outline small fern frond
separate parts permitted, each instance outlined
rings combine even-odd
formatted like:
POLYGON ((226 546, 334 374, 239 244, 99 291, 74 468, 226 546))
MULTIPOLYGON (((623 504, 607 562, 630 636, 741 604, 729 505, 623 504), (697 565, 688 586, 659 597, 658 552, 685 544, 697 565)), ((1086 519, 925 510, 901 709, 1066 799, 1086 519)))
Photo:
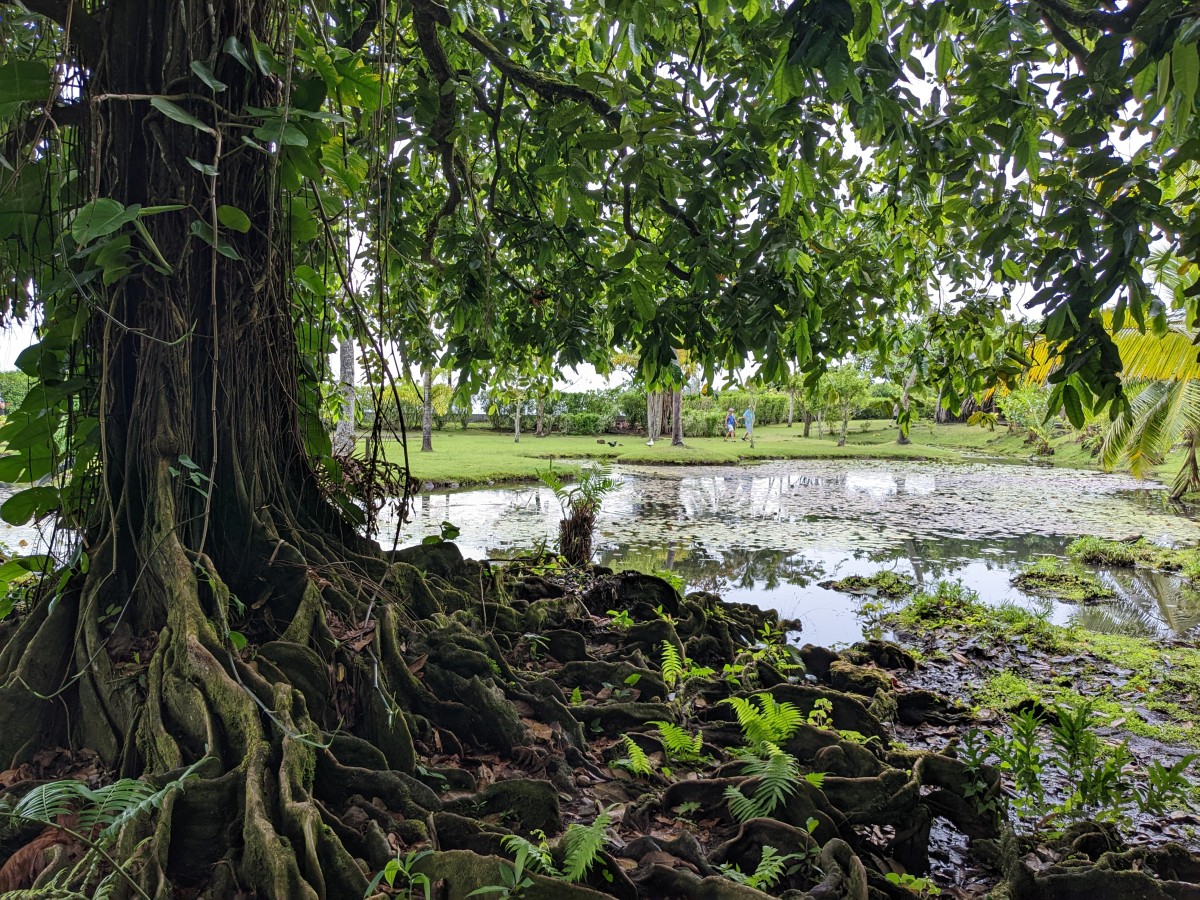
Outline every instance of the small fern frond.
POLYGON ((780 880, 784 874, 786 867, 795 854, 781 854, 775 848, 765 844, 762 848, 762 855, 753 875, 748 880, 750 886, 759 889, 774 887, 780 880))
POLYGON ((536 844, 526 838, 515 834, 504 836, 501 840, 501 844, 506 851, 519 855, 524 851, 525 857, 524 869, 555 877, 563 877, 561 873, 554 864, 550 851, 544 843, 536 844))
POLYGON ((732 706, 747 743, 757 747, 767 744, 779 744, 791 738, 803 723, 803 717, 795 705, 789 702, 779 703, 767 692, 757 693, 753 699, 758 705, 745 698, 728 698, 722 702, 732 706))
MULTIPOLYGON (((123 779, 95 792, 98 801, 94 824, 104 826, 100 838, 104 840, 115 839, 124 825, 142 815, 161 808, 166 800, 172 793, 184 790, 189 782, 198 779, 198 769, 209 760, 207 756, 191 764, 176 778, 156 790, 143 782, 123 779)), ((80 824, 84 824, 84 818, 81 814, 80 824)))
POLYGON ((38 785, 21 798, 15 806, 4 809, 4 813, 11 817, 48 825, 54 824, 58 816, 70 814, 77 806, 86 801, 83 791, 86 787, 73 779, 38 785))
POLYGON ((795 705, 789 702, 778 703, 770 693, 763 692, 756 695, 759 702, 763 717, 769 729, 773 734, 772 743, 781 744, 794 736, 803 722, 803 716, 795 705))
POLYGON ((739 788, 731 785, 725 788, 724 796, 732 814, 738 822, 744 822, 758 817, 758 808, 752 799, 747 797, 739 788))
POLYGON ((730 803, 731 812, 741 821, 748 819, 769 816, 797 790, 800 777, 799 766, 796 758, 770 743, 762 745, 766 754, 764 758, 747 757, 742 774, 757 781, 753 794, 749 799, 738 789, 731 787, 726 790, 726 796, 730 803), (733 796, 731 792, 736 792, 737 796, 733 796))
POLYGON ((564 851, 563 874, 568 882, 577 883, 585 877, 598 858, 601 851, 607 842, 607 830, 611 822, 611 810, 602 810, 591 825, 571 824, 563 836, 561 845, 564 851))
POLYGON ((628 757, 614 761, 613 766, 624 768, 638 776, 648 776, 653 774, 655 768, 644 751, 629 734, 623 734, 622 738, 628 757))
POLYGON ((662 673, 665 686, 671 688, 683 680, 685 669, 684 662, 677 648, 669 640, 662 640, 662 673))
POLYGON ((666 750, 668 757, 684 762, 696 762, 702 758, 702 735, 698 733, 693 735, 685 729, 675 724, 663 721, 654 721, 646 724, 655 726, 666 750))
POLYGON ((804 779, 813 787, 819 789, 823 788, 824 781, 827 773, 823 772, 811 772, 804 775, 804 779))

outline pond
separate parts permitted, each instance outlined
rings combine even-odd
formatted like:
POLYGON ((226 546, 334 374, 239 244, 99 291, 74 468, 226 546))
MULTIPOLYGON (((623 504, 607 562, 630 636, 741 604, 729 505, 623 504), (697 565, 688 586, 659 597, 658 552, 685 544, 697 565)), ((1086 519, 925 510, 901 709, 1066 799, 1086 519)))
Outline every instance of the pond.
MULTIPOLYGON (((1075 622, 1094 629, 1148 635, 1182 634, 1200 625, 1200 598, 1171 577, 1154 573, 1113 570, 1099 573, 1117 595, 1114 601, 1083 607, 1038 600, 1011 587, 1010 579, 1024 564, 1043 554, 1063 555, 1072 538, 1085 534, 1117 539, 1140 535, 1155 541, 1183 545, 1200 543, 1200 525, 1169 504, 1160 485, 1119 475, 998 463, 945 464, 922 462, 807 460, 773 462, 741 467, 622 467, 620 490, 606 498, 598 523, 595 560, 611 567, 673 572, 688 590, 703 589, 778 610, 783 617, 803 622, 802 640, 829 645, 855 641, 868 632, 881 604, 821 587, 821 582, 887 569, 912 576, 926 587, 940 579, 960 579, 989 603, 1013 602, 1045 609, 1055 623, 1075 622)), ((457 542, 468 557, 508 557, 542 542, 553 547, 561 511, 551 491, 541 485, 427 493, 416 498, 409 522, 398 532, 401 546, 436 533, 445 519, 462 529, 457 542)))

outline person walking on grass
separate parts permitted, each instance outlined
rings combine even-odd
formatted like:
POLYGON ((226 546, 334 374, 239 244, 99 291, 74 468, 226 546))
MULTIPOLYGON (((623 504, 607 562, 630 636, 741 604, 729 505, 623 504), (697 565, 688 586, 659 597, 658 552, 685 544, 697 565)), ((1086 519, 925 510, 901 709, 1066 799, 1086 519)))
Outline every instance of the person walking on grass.
POLYGON ((727 416, 725 420, 725 436, 722 441, 724 442, 735 438, 736 418, 732 406, 727 412, 727 416))
POLYGON ((745 430, 742 440, 746 442, 747 438, 751 441, 752 447, 754 438, 753 429, 755 414, 753 408, 747 408, 743 414, 743 423, 745 430))

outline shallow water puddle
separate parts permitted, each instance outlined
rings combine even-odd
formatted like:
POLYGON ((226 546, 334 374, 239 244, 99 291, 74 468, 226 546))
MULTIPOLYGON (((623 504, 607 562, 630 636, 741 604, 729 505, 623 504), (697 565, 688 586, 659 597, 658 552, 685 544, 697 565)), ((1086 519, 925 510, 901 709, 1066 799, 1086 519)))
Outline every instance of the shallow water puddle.
MULTIPOLYGON (((1118 475, 993 463, 951 464, 912 462, 827 460, 770 462, 746 467, 622 467, 620 491, 606 498, 598 523, 597 561, 616 567, 671 571, 684 580, 685 590, 704 589, 773 609, 804 624, 803 640, 826 644, 859 640, 876 603, 819 587, 818 582, 889 568, 915 577, 920 584, 959 577, 988 602, 1042 603, 1010 587, 1009 579, 1025 562, 1041 554, 1063 554, 1071 538, 1086 533, 1115 539, 1140 534, 1157 541, 1184 544, 1200 543, 1200 524, 1177 513, 1158 485, 1118 475)), ((469 557, 504 557, 543 542, 553 547, 561 511, 552 493, 541 485, 430 493, 417 497, 409 524, 399 532, 402 546, 437 532, 444 519, 462 528, 458 543, 469 557)), ((1085 608, 1051 604, 1052 621, 1077 620, 1089 627, 1145 634, 1183 632, 1200 623, 1196 597, 1179 593, 1178 579, 1128 571, 1103 574, 1118 593, 1118 601, 1085 608)))

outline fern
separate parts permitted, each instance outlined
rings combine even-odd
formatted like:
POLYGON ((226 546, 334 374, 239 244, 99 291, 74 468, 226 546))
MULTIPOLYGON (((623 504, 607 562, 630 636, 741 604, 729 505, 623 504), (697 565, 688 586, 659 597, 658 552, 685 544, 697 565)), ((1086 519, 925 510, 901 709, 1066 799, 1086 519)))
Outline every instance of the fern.
POLYGON ((745 761, 742 774, 757 781, 753 795, 748 798, 739 787, 729 786, 724 793, 732 813, 740 821, 769 816, 797 790, 800 776, 797 759, 769 742, 763 748, 766 754, 764 758, 754 757, 747 753, 742 754, 745 761))
POLYGON ((803 716, 791 702, 778 703, 767 691, 753 696, 758 703, 757 708, 751 699, 733 697, 721 701, 732 706, 746 741, 753 747, 761 747, 768 744, 779 745, 792 737, 804 722, 803 716))
POLYGON ((645 751, 627 734, 623 734, 622 739, 629 757, 616 760, 612 765, 616 767, 624 768, 638 776, 648 776, 653 774, 654 768, 645 751))
POLYGON ((572 824, 563 835, 561 846, 564 852, 563 875, 568 882, 575 883, 581 881, 591 869, 607 841, 607 829, 611 822, 611 808, 600 812, 591 825, 572 824))
POLYGON ((39 896, 52 897, 86 896, 100 898, 111 896, 117 887, 117 874, 140 896, 147 896, 120 862, 106 851, 116 843, 124 826, 138 817, 160 808, 171 793, 184 789, 189 780, 195 778, 197 769, 207 761, 207 757, 191 765, 177 778, 158 789, 142 781, 123 779, 94 790, 75 780, 66 779, 37 786, 11 807, 0 803, 0 816, 60 829, 86 845, 89 849, 75 865, 58 873, 52 882, 39 889, 39 896), (91 884, 101 866, 101 860, 116 871, 105 876, 85 894, 76 894, 72 889, 73 885, 87 886, 91 884), (60 824, 60 817, 76 815, 73 828, 60 824))
POLYGON ((756 889, 773 888, 785 874, 787 865, 794 859, 800 858, 800 854, 781 854, 773 847, 764 844, 760 860, 753 874, 744 874, 737 865, 724 865, 720 867, 723 874, 736 882, 756 889))
POLYGON ((514 834, 505 836, 500 840, 504 849, 519 856, 523 850, 525 855, 524 868, 536 872, 554 877, 563 877, 563 873, 554 865, 551 853, 543 835, 542 840, 536 844, 524 837, 514 834))
POLYGON ((685 668, 684 661, 676 647, 669 640, 663 640, 662 645, 662 674, 665 686, 669 689, 682 681, 685 675, 685 668))
POLYGON ((698 733, 693 735, 684 728, 665 721, 654 721, 646 724, 655 726, 669 758, 683 762, 697 762, 702 760, 702 735, 698 733))

